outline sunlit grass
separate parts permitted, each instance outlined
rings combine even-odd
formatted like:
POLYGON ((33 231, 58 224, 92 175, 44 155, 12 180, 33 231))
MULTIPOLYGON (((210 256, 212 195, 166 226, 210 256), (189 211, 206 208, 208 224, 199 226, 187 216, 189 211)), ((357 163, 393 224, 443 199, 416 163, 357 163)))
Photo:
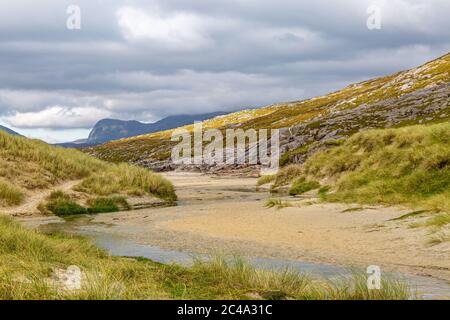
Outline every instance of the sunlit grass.
POLYGON ((240 258, 230 259, 218 256, 207 261, 198 259, 191 268, 174 265, 162 265, 145 259, 112 257, 82 238, 65 236, 60 234, 46 235, 21 227, 9 218, 0 217, 0 299, 93 299, 97 300, 118 299, 244 299, 259 297, 263 299, 405 299, 411 297, 407 287, 399 282, 385 279, 382 290, 367 290, 365 275, 359 275, 339 281, 313 280, 303 274, 289 270, 273 271, 256 269, 240 258), (61 289, 51 276, 55 269, 63 270, 72 265, 78 266, 83 273, 81 290, 69 291, 61 289))
POLYGON ((148 170, 125 164, 112 164, 94 158, 76 150, 66 149, 51 146, 41 141, 24 138, 10 135, 0 130, 0 205, 17 205, 22 202, 26 191, 34 191, 38 189, 47 189, 67 181, 76 180, 82 180, 79 189, 86 193, 104 196, 114 194, 137 194, 141 195, 148 194, 172 201, 176 198, 174 189, 171 183, 159 175, 148 170))

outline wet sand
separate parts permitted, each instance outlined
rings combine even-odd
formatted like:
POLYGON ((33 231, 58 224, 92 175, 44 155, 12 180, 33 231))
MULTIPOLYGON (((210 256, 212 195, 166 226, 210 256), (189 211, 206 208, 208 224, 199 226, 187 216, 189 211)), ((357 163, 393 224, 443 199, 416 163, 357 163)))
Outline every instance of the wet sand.
POLYGON ((412 210, 393 208, 373 208, 351 212, 342 212, 350 207, 342 204, 315 204, 297 208, 286 208, 281 210, 265 208, 265 202, 271 196, 266 192, 256 192, 256 178, 212 177, 189 173, 170 173, 165 176, 175 184, 179 198, 178 207, 150 209, 101 215, 92 218, 91 223, 103 225, 103 231, 129 238, 141 244, 157 246, 163 248, 197 253, 212 254, 218 253, 254 257, 274 258, 359 267, 365 268, 370 265, 380 265, 384 271, 397 271, 411 274, 431 276, 450 281, 450 243, 445 243, 434 246, 427 245, 428 229, 408 229, 408 224, 415 220, 389 221, 412 210))

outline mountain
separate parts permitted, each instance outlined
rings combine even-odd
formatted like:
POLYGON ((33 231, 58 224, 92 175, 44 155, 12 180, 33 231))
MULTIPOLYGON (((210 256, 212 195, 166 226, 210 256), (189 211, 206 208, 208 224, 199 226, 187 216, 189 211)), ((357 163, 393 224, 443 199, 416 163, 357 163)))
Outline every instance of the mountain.
POLYGON ((87 139, 83 139, 68 143, 59 144, 60 146, 72 148, 80 148, 102 144, 110 141, 152 133, 171 129, 190 124, 196 121, 202 121, 226 114, 223 112, 215 112, 213 113, 194 115, 186 115, 170 116, 158 121, 154 123, 144 123, 137 121, 127 121, 112 119, 105 119, 101 120, 94 126, 87 139))
POLYGON ((20 134, 6 127, 0 125, 0 130, 1 130, 13 135, 20 136, 20 134))
MULTIPOLYGON (((418 124, 445 122, 450 120, 450 53, 416 68, 391 75, 351 85, 337 92, 307 100, 272 105, 258 109, 244 110, 205 121, 202 127, 223 129, 230 128, 253 129, 280 128, 281 164, 302 163, 315 152, 332 147, 334 140, 345 139, 357 132, 375 128, 399 127, 418 124)), ((175 145, 170 140, 171 134, 170 130, 109 143, 85 150, 90 154, 105 160, 130 162, 157 170, 169 170, 175 167, 170 160, 171 149, 175 145)), ((192 126, 185 126, 187 130, 192 130, 192 126)), ((201 170, 212 170, 201 166, 201 170)))

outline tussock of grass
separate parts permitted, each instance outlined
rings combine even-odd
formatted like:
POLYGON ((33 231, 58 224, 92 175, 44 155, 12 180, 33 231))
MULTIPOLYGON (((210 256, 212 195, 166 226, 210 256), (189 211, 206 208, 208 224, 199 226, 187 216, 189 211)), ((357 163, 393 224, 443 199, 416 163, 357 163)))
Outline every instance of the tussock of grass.
POLYGON ((249 299, 249 294, 257 292, 264 299, 405 299, 409 297, 408 289, 398 282, 385 280, 382 290, 367 290, 365 277, 361 276, 339 282, 313 281, 304 275, 287 270, 280 272, 257 270, 240 259, 229 261, 220 257, 208 262, 197 261, 193 267, 189 268, 173 265, 162 265, 143 259, 111 257, 85 239, 60 235, 45 235, 23 228, 8 218, 0 217, 0 299, 167 299, 171 298, 184 299, 249 299), (62 291, 50 280, 54 269, 65 269, 72 265, 78 266, 84 274, 81 291, 62 291))
POLYGON ((24 194, 22 190, 15 186, 5 181, 0 181, 0 205, 7 206, 11 206, 18 205, 22 202, 24 198, 24 194))
POLYGON ((89 214, 108 213, 117 212, 121 210, 127 210, 130 208, 126 198, 121 196, 105 197, 100 197, 92 198, 87 201, 87 207, 81 205, 71 196, 59 190, 58 190, 51 193, 46 202, 40 205, 41 211, 44 214, 51 213, 58 216, 65 216, 85 214, 89 214))
POLYGON ((83 214, 87 214, 88 210, 82 206, 80 205, 75 201, 71 199, 63 198, 57 198, 59 199, 50 200, 46 205, 46 209, 55 215, 60 216, 78 215, 83 214))
POLYGON ((265 175, 260 177, 257 182, 257 186, 260 186, 268 184, 272 182, 276 179, 276 175, 265 175))
POLYGON ((96 194, 104 196, 119 193, 148 194, 173 201, 176 197, 172 184, 157 174, 145 169, 123 164, 111 164, 91 157, 79 151, 60 148, 52 146, 40 141, 10 135, 0 130, 0 205, 16 205, 22 203, 24 190, 46 189, 66 181, 83 179, 80 189, 90 194, 96 194))
POLYGON ((303 174, 303 168, 299 165, 290 165, 283 168, 277 173, 276 178, 274 183, 274 187, 278 187, 287 185, 291 183, 297 178, 303 174))
POLYGON ((293 182, 289 191, 290 196, 291 195, 299 195, 307 192, 312 190, 319 189, 321 184, 316 181, 307 180, 306 178, 302 177, 293 182))

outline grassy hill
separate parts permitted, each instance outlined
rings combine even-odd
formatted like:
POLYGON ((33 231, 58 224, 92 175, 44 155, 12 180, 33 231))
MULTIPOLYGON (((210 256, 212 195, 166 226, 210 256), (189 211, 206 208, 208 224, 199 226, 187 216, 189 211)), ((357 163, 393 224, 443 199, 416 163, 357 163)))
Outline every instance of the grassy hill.
MULTIPOLYGON (((363 129, 397 127, 414 124, 443 122, 450 120, 450 106, 449 102, 450 86, 450 53, 442 57, 417 68, 387 76, 351 85, 339 91, 323 96, 307 100, 273 105, 258 109, 245 110, 212 119, 204 122, 204 128, 254 128, 290 128, 283 131, 281 144, 283 153, 282 164, 301 163, 310 155, 328 146, 326 141, 336 138, 345 138, 363 129)), ((169 162, 170 152, 173 145, 170 141, 171 130, 120 140, 84 150, 99 158, 110 161, 125 161, 155 168, 160 162, 169 162)), ((187 130, 192 130, 192 126, 185 126, 187 130)))
POLYGON ((419 125, 393 129, 372 130, 354 135, 339 145, 325 151, 319 152, 312 156, 302 165, 291 165, 280 171, 275 178, 275 186, 279 186, 291 184, 291 194, 299 193, 323 186, 323 194, 327 200, 371 204, 401 204, 450 213, 450 122, 440 124, 430 125, 419 125), (333 192, 325 194, 327 190, 333 192))
POLYGON ((174 187, 160 176, 148 170, 124 164, 115 164, 107 163, 89 156, 81 152, 73 150, 68 150, 51 146, 43 142, 11 135, 0 130, 0 206, 13 206, 18 205, 25 201, 27 196, 39 191, 54 188, 67 181, 80 180, 79 184, 76 188, 87 195, 106 196, 113 194, 135 194, 139 195, 146 194, 169 200, 175 199, 174 187))

